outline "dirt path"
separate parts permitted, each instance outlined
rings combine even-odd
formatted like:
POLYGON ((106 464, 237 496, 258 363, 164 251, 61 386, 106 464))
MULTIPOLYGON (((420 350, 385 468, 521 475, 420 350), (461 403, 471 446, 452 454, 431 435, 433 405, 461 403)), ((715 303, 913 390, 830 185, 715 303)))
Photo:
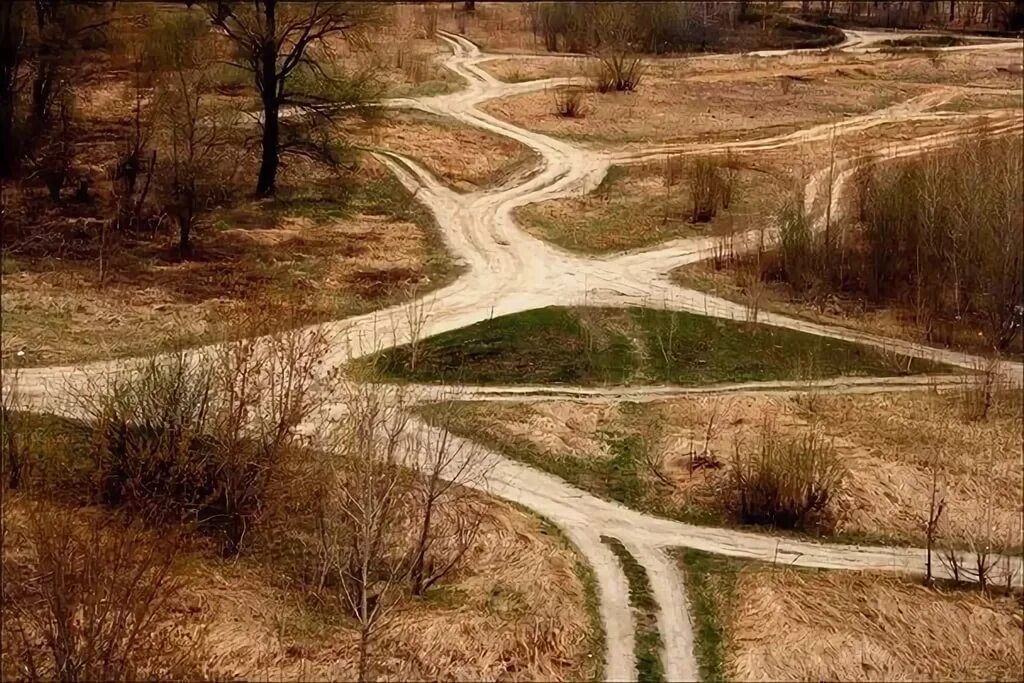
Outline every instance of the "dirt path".
MULTIPOLYGON (((747 307, 670 283, 668 273, 676 266, 706 258, 713 244, 702 238, 679 240, 652 249, 599 258, 577 256, 534 238, 518 228, 511 216, 516 207, 549 199, 585 194, 597 187, 611 163, 639 163, 669 153, 693 154, 781 149, 898 121, 949 121, 952 129, 889 149, 891 156, 911 155, 942 146, 978 129, 977 116, 926 111, 950 95, 945 88, 871 114, 760 140, 717 144, 668 145, 615 154, 589 150, 500 121, 476 108, 484 101, 562 84, 571 79, 552 79, 512 84, 501 83, 478 66, 488 57, 461 36, 440 34, 453 51, 444 63, 467 82, 465 90, 441 96, 387 101, 387 107, 414 107, 517 140, 537 152, 545 163, 539 172, 492 190, 460 195, 448 189, 414 160, 383 152, 378 156, 434 214, 450 251, 466 266, 465 276, 419 301, 322 326, 339 340, 325 364, 325 371, 372 352, 498 316, 550 305, 655 306, 724 318, 747 320, 747 307)), ((670 679, 695 678, 697 672, 681 577, 662 549, 682 546, 739 557, 815 567, 923 572, 924 552, 918 549, 821 544, 728 529, 700 527, 644 515, 576 489, 559 479, 492 453, 493 468, 484 488, 491 493, 525 505, 562 527, 594 567, 601 593, 601 614, 607 635, 606 676, 613 680, 634 680, 633 625, 625 578, 613 554, 599 541, 602 534, 619 538, 646 568, 661 609, 658 622, 666 646, 662 657, 670 679)), ((808 384, 769 383, 692 389, 653 387, 626 390, 559 387, 496 387, 463 389, 467 397, 496 400, 562 396, 593 400, 643 400, 703 391, 807 391, 808 384)), ((970 355, 764 313, 757 318, 763 323, 861 343, 970 369, 980 361, 970 355)), ((130 368, 131 362, 22 370, 18 378, 19 394, 38 405, 58 407, 68 387, 88 376, 130 368)), ((957 379, 947 378, 838 380, 813 385, 828 390, 874 391, 919 387, 921 382, 953 383, 957 379)), ((985 112, 988 134, 1002 134, 1023 128, 1020 119, 1009 112, 985 112)), ((869 50, 872 43, 899 35, 850 32, 844 49, 869 50)), ((820 172, 811 179, 806 192, 810 208, 820 205, 829 178, 820 172)), ((834 203, 858 160, 844 160, 832 182, 834 203)), ((1002 372, 1019 383, 1023 375, 1020 363, 1002 363, 1002 372)), ((981 43, 956 49, 1007 49, 1020 43, 981 43)), ((777 56, 791 51, 771 51, 760 55, 777 56)), ((426 399, 433 388, 419 388, 426 399)))

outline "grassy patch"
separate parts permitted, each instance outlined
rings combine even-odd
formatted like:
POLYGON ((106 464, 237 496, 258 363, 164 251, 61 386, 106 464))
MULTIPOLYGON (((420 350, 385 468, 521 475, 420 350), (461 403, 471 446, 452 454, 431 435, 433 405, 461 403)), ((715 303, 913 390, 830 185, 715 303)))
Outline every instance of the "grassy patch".
POLYGON ((707 682, 727 680, 725 666, 730 617, 736 598, 737 577, 742 563, 736 560, 689 549, 678 549, 672 553, 683 574, 690 610, 695 625, 694 638, 695 654, 699 668, 701 680, 707 682))
POLYGON ((637 679, 640 683, 666 680, 661 655, 663 644, 657 624, 658 605, 654 599, 648 577, 645 568, 633 557, 619 540, 606 536, 601 536, 601 540, 610 548, 619 560, 628 583, 630 600, 635 622, 635 651, 637 679))
POLYGON ((872 348, 786 329, 713 318, 687 313, 638 308, 625 309, 549 307, 499 317, 420 341, 415 360, 409 346, 396 347, 373 357, 384 377, 425 382, 458 382, 482 384, 566 384, 587 385, 669 383, 683 385, 697 385, 731 382, 808 379, 841 376, 888 376, 934 371, 944 366, 883 353, 872 348))
POLYGON ((514 214, 520 225, 533 235, 567 249, 587 253, 607 253, 638 248, 677 238, 727 234, 756 227, 766 213, 773 211, 786 193, 784 180, 780 175, 737 165, 734 196, 728 209, 723 208, 710 222, 691 224, 692 199, 684 165, 675 161, 670 169, 664 164, 654 164, 638 167, 611 166, 599 186, 588 196, 550 200, 517 208, 514 214))

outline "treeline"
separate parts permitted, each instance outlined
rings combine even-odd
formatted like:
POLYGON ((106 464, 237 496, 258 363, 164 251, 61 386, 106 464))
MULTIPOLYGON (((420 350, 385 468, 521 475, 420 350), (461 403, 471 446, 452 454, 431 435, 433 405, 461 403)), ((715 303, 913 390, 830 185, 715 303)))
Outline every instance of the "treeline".
POLYGON ((814 235, 805 214, 792 208, 782 214, 779 260, 767 259, 763 277, 784 279, 799 294, 814 296, 833 292, 857 295, 876 305, 897 304, 909 308, 927 340, 948 341, 948 329, 979 329, 992 349, 1005 350, 1021 337, 1024 314, 1024 157, 1020 137, 1005 140, 968 140, 952 149, 905 161, 870 164, 857 174, 855 194, 857 223, 843 231, 836 227, 814 235))
POLYGON ((783 41, 779 46, 800 47, 823 47, 840 41, 843 37, 838 31, 806 24, 780 14, 782 3, 714 2, 609 2, 605 3, 579 2, 535 3, 531 8, 531 22, 535 33, 549 51, 584 52, 613 48, 653 54, 718 50, 727 48, 735 39, 735 30, 747 27, 783 41))
MULTIPOLYGON (((189 253, 192 233, 202 212, 237 188, 232 181, 248 182, 259 198, 274 195, 281 160, 291 155, 336 166, 344 159, 343 150, 328 130, 337 115, 364 115, 378 92, 371 74, 344 74, 331 57, 331 41, 351 38, 375 19, 374 8, 334 2, 284 3, 273 0, 251 2, 181 3, 178 7, 90 0, 37 0, 33 3, 0 4, 0 177, 25 194, 44 187, 53 207, 69 202, 93 207, 85 212, 108 233, 153 232, 166 221, 176 226, 181 253, 189 253), (79 114, 80 104, 94 109, 90 87, 110 85, 111 75, 131 90, 132 112, 99 131, 79 114), (248 158, 254 126, 258 139, 259 159, 248 158), (234 100, 218 89, 225 80, 234 85, 234 100), (107 158, 95 159, 97 145, 112 147, 107 158)), ((22 202, 5 201, 5 242, 25 227, 39 208, 22 202)))
POLYGON ((800 10, 803 17, 824 23, 843 23, 890 28, 918 29, 929 27, 941 27, 1014 32, 1024 30, 1024 2, 1017 0, 882 0, 873 1, 859 0, 802 0, 800 10))

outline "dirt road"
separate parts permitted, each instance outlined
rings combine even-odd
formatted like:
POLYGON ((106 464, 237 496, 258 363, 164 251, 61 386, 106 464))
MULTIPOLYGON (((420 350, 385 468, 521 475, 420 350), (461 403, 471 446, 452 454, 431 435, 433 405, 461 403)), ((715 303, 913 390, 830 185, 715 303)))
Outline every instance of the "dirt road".
MULTIPOLYGON (((654 306, 723 318, 748 319, 746 306, 672 284, 667 275, 676 266, 706 258, 714 244, 703 238, 677 240, 655 248, 600 258, 574 255, 528 235, 515 224, 511 214, 516 207, 549 199, 586 194, 598 185, 611 164, 641 163, 667 153, 700 154, 780 149, 865 130, 895 121, 949 121, 949 130, 890 148, 889 155, 904 156, 947 145, 970 131, 996 135, 1021 130, 1024 125, 1013 112, 993 111, 973 115, 927 111, 951 94, 943 88, 880 111, 769 138, 734 143, 657 146, 610 154, 583 148, 500 121, 476 108, 487 100, 563 84, 570 79, 553 79, 511 84, 501 83, 478 66, 489 57, 459 35, 441 34, 453 51, 445 65, 467 82, 464 90, 441 96, 387 101, 387 106, 417 108, 517 140, 539 154, 544 166, 532 176, 514 179, 497 189, 467 194, 454 193, 412 159, 380 152, 379 157, 435 215, 450 252, 466 266, 465 274, 450 285, 412 303, 324 325, 339 341, 325 364, 325 371, 374 351, 502 315, 550 305, 654 306)), ((613 554, 600 541, 601 534, 619 538, 646 568, 661 611, 658 622, 665 644, 662 660, 671 679, 691 679, 697 674, 681 576, 664 553, 665 548, 683 546, 738 557, 814 567, 922 572, 925 553, 918 549, 819 544, 730 529, 699 527, 644 515, 573 488, 560 479, 491 453, 493 468, 484 488, 488 491, 531 508, 561 526, 593 566, 600 585, 601 612, 607 635, 606 677, 613 680, 635 680, 632 621, 625 578, 613 554)), ((799 320, 764 312, 757 317, 762 323, 875 346, 912 356, 970 368, 980 361, 971 355, 799 320)), ((95 373, 121 371, 132 364, 123 362, 22 370, 18 379, 20 395, 40 405, 58 407, 67 386, 95 373)), ((527 387, 499 387, 464 391, 491 398, 568 395, 589 400, 661 398, 681 391, 670 386, 627 390, 527 387)), ((922 380, 832 380, 832 384, 862 391, 914 387, 922 380)), ((829 176, 820 172, 812 177, 806 191, 808 206, 821 216, 829 176)), ((859 159, 844 159, 832 179, 834 203, 859 159)), ((844 49, 869 50, 880 34, 852 31, 844 49)), ((797 385, 743 385, 730 390, 806 390, 797 385)), ((1019 384, 1023 375, 1020 363, 1003 362, 1001 371, 1019 384)), ((983 50, 1019 49, 1020 43, 982 43, 965 47, 983 50)), ((761 56, 783 55, 791 51, 772 51, 761 56)), ((945 376, 932 382, 959 381, 945 376)), ((417 429, 433 429, 419 422, 417 429)))

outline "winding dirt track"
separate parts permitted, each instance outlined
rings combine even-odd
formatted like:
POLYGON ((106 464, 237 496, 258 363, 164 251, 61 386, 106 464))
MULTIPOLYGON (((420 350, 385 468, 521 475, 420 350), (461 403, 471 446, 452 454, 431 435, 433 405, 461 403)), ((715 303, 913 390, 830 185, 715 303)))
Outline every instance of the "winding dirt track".
MULTIPOLYGON (((614 153, 589 150, 500 121, 476 108, 486 100, 563 84, 572 79, 550 79, 514 84, 501 83, 477 65, 491 57, 460 36, 441 34, 453 51, 445 64, 467 82, 465 90, 444 96, 389 100, 386 106, 417 108, 517 140, 537 152, 545 163, 536 174, 488 191, 460 195, 447 188, 414 160, 388 153, 377 154, 435 215, 450 250, 467 268, 462 278, 416 302, 324 325, 340 341, 327 359, 325 370, 340 366, 353 358, 409 341, 413 334, 428 336, 502 315, 550 305, 654 306, 724 318, 747 320, 748 310, 742 305, 672 284, 667 276, 674 267, 706 258, 714 245, 710 239, 682 239, 650 249, 596 259, 569 253, 526 234, 513 223, 512 209, 538 201, 587 193, 598 185, 610 164, 640 163, 669 153, 704 154, 777 150, 898 121, 950 121, 952 129, 888 149, 889 156, 907 156, 947 145, 971 131, 1002 134, 1024 128, 1015 112, 992 111, 969 115, 927 111, 952 95, 944 88, 879 111, 831 124, 758 140, 716 144, 667 145, 614 153), (422 327, 412 321, 422 315, 422 327)), ((816 567, 922 573, 926 554, 920 549, 821 544, 741 531, 696 526, 648 516, 585 493, 552 476, 490 452, 490 473, 479 487, 535 510, 560 526, 592 564, 600 586, 602 615, 607 635, 606 678, 635 681, 632 620, 625 578, 612 552, 599 541, 602 534, 619 538, 647 570, 660 611, 658 623, 665 643, 662 657, 669 680, 697 679, 692 632, 680 576, 664 549, 681 546, 738 557, 816 567)), ((536 400, 563 397, 585 400, 648 400, 703 391, 807 391, 808 384, 765 383, 683 390, 672 386, 631 389, 593 389, 562 387, 512 387, 462 388, 459 396, 491 400, 536 400)), ((974 367, 979 359, 965 354, 803 321, 764 312, 757 319, 763 323, 866 344, 962 367, 974 367)), ((113 362, 80 366, 21 370, 18 380, 20 395, 39 405, 56 406, 68 384, 99 373, 125 370, 131 363, 113 362)), ((947 384, 958 381, 948 376, 924 379, 843 379, 820 382, 817 390, 872 391, 919 388, 922 382, 947 384)), ((823 172, 812 177, 806 192, 808 207, 820 214, 829 177, 823 172)), ((870 52, 872 43, 895 35, 850 32, 843 49, 870 52)), ((831 194, 836 202, 858 159, 842 160, 831 194)), ((1020 42, 985 42, 953 49, 1020 50, 1020 42)), ((1001 371, 1020 384, 1022 365, 1004 362, 1001 371)), ((438 397, 438 388, 417 387, 422 400, 438 397)), ((1021 583, 1020 559, 1010 559, 1007 566, 1021 583)), ((767 51, 759 56, 783 55, 791 51, 767 51)), ((416 421, 416 430, 434 429, 416 421)))

